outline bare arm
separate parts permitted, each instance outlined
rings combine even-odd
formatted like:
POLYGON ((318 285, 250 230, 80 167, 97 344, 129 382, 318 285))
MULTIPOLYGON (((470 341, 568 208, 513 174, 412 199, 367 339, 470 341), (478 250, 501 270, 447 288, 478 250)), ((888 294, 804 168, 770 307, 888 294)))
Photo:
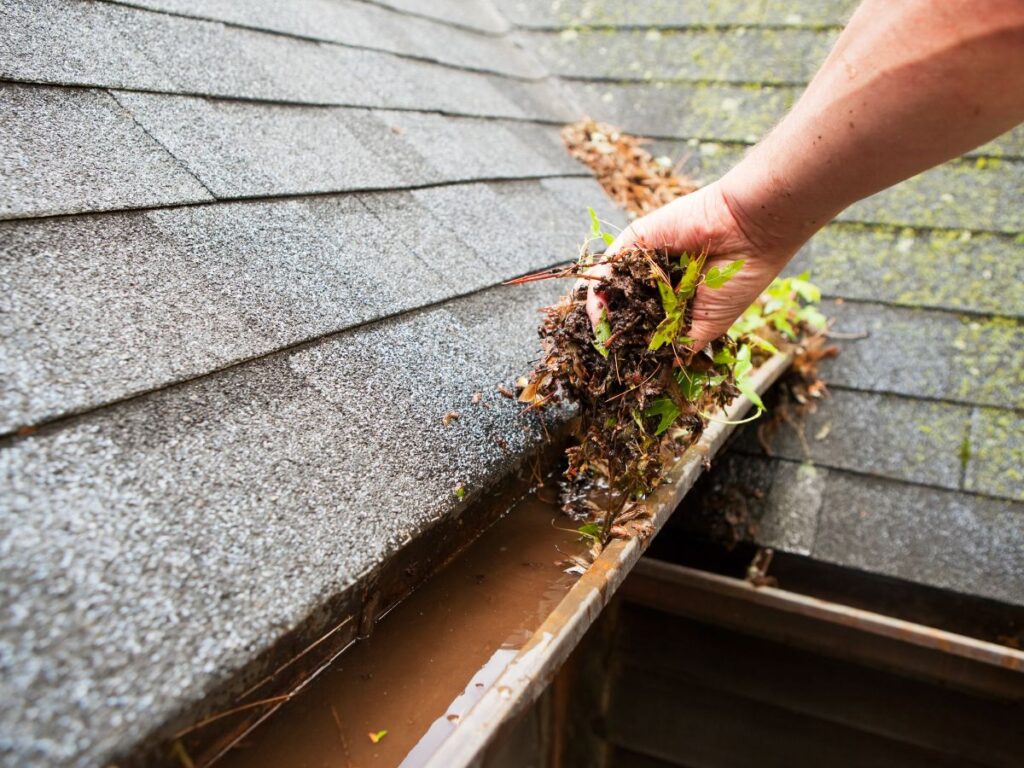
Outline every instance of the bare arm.
MULTIPOLYGON (((745 257, 749 261, 738 277, 718 292, 703 290, 696 301, 692 337, 705 340, 719 336, 781 270, 800 246, 846 206, 996 137, 1024 119, 1024 0, 863 0, 805 93, 787 116, 722 179, 635 222, 612 246, 615 250, 637 240, 681 252, 710 248, 712 263, 745 257)), ((591 296, 592 315, 600 315, 599 297, 591 296)))

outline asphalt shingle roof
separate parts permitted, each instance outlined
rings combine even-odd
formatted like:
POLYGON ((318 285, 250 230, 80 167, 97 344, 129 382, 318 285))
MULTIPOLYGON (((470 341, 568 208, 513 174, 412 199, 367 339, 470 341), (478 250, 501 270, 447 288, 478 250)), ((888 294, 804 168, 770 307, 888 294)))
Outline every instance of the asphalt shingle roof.
POLYGON ((304 2, 284 13, 273 3, 23 1, 0 9, 0 286, 0 366, 0 587, 7 610, 0 626, 0 764, 95 765, 122 758, 229 702, 264 669, 281 639, 306 645, 339 620, 327 604, 358 611, 366 583, 403 547, 441 519, 459 519, 467 502, 510 471, 540 436, 539 424, 495 391, 528 368, 537 351, 536 308, 554 300, 562 285, 501 288, 500 281, 572 258, 587 226, 585 206, 596 205, 606 220, 621 220, 591 178, 562 149, 557 126, 580 112, 537 60, 505 33, 507 25, 487 3, 434 4, 420 15, 379 2, 304 2), (441 418, 453 409, 463 417, 445 427, 441 418))
MULTIPOLYGON (((324 605, 354 604, 374 571, 433 523, 463 513, 453 487, 464 482, 471 498, 506 473, 538 438, 538 425, 493 389, 526 369, 536 352, 535 311, 563 287, 498 288, 500 281, 571 258, 591 204, 610 222, 622 219, 559 144, 557 125, 587 112, 653 137, 705 181, 720 173, 792 103, 800 86, 763 84, 803 79, 852 4, 651 2, 629 5, 585 0, 502 0, 515 29, 488 0, 415 3, 410 0, 257 2, 15 0, 0 8, 0 584, 7 612, 0 622, 0 764, 94 765, 121 758, 230 701, 283 637, 307 643, 331 622, 324 605), (463 417, 446 428, 440 419, 453 408, 463 417), (718 51, 724 38, 739 55, 718 51)), ((798 257, 843 304, 829 308, 845 330, 870 330, 827 369, 838 393, 814 418, 833 425, 811 471, 789 441, 772 460, 743 442, 725 463, 764 485, 763 540, 830 560, 1008 600, 1021 601, 1021 279, 1019 194, 1024 132, 1017 130, 962 160, 851 210, 798 257)))
MULTIPOLYGON (((763 490, 764 499, 751 501, 761 522, 758 541, 841 564, 1007 601, 1024 604, 1024 442, 1021 394, 1024 390, 1024 293, 1024 224, 1020 206, 1024 167, 1024 127, 1018 127, 983 147, 850 207, 813 239, 788 268, 793 274, 808 268, 830 298, 824 308, 842 332, 869 336, 842 342, 843 354, 822 366, 835 394, 812 416, 806 430, 810 456, 794 433, 782 427, 771 459, 764 458, 752 432, 738 440, 718 482, 763 490)), ((654 138, 654 151, 679 160, 683 168, 705 183, 724 172, 791 107, 856 2, 843 0, 815 4, 784 0, 755 3, 642 2, 625 5, 604 0, 499 0, 498 5, 519 28, 519 35, 563 81, 590 116, 654 138)))

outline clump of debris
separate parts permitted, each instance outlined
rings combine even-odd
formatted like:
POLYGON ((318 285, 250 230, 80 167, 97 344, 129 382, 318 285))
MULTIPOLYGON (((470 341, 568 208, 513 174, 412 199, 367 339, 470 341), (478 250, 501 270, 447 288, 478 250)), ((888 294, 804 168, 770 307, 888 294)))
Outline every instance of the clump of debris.
MULTIPOLYGON (((601 525, 589 533, 605 543, 614 528, 643 514, 641 502, 662 481, 666 464, 699 439, 708 422, 740 394, 746 395, 760 413, 764 407, 749 378, 754 368, 787 341, 787 332, 820 323, 817 311, 808 301, 817 299, 813 286, 801 279, 780 280, 729 332, 694 352, 692 339, 683 333, 690 324, 693 298, 698 288, 720 290, 743 266, 742 260, 704 271, 706 254, 671 256, 663 250, 639 246, 605 258, 611 273, 600 279, 600 290, 608 308, 595 328, 586 311, 586 284, 578 285, 556 305, 546 308, 540 332, 544 355, 530 376, 521 381, 520 400, 535 408, 558 402, 577 403, 564 479, 563 508, 571 516, 601 525)), ((584 258, 557 275, 585 277, 592 260, 584 258)), ((553 276, 550 272, 537 275, 537 279, 553 276)))
POLYGON ((691 181, 678 175, 670 162, 655 159, 643 146, 644 140, 624 133, 612 126, 586 119, 565 127, 562 131, 562 138, 573 157, 590 167, 607 194, 622 208, 633 216, 644 215, 681 196, 696 190, 696 185, 691 181))
MULTIPOLYGON (((758 364, 802 336, 816 337, 826 326, 816 306, 821 294, 804 276, 776 280, 726 334, 696 350, 693 339, 684 335, 692 320, 692 301, 698 290, 719 290, 743 268, 743 260, 705 269, 707 253, 675 255, 640 244, 604 258, 591 255, 585 245, 578 260, 569 267, 520 278, 516 283, 555 277, 578 279, 577 286, 556 305, 545 308, 541 329, 543 357, 529 376, 520 379, 518 398, 532 409, 562 402, 577 404, 579 414, 572 420, 562 494, 563 511, 584 523, 579 529, 601 546, 614 535, 628 533, 621 526, 644 517, 643 499, 663 481, 667 465, 701 437, 709 421, 721 419, 721 411, 742 393, 761 414, 765 408, 749 377, 758 364), (598 287, 607 309, 595 327, 585 309, 588 280, 600 280, 598 287), (599 260, 609 267, 603 278, 587 274, 599 260)), ((642 214, 694 189, 692 184, 668 172, 639 147, 639 141, 608 126, 586 121, 567 128, 562 133, 574 154, 592 166, 609 193, 628 210, 642 214)), ((591 241, 612 242, 591 209, 591 241)), ((813 377, 813 362, 800 374, 813 377)), ((824 393, 809 384, 801 392, 824 393)))

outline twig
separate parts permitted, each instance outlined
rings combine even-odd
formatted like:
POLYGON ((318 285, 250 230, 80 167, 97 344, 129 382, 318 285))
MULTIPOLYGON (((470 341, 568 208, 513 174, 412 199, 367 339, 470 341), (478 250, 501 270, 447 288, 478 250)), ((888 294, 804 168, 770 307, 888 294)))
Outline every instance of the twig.
POLYGON ((276 697, 272 697, 243 705, 215 714, 181 730, 174 734, 172 738, 179 739, 186 735, 202 728, 214 722, 242 711, 262 706, 269 705, 286 701, 292 698, 293 694, 285 694, 276 697))
POLYGON ((341 720, 333 703, 330 708, 333 718, 337 727, 339 739, 341 744, 346 763, 346 768, 352 768, 353 765, 345 737, 341 720))
POLYGON ((824 337, 840 340, 856 340, 865 339, 870 337, 870 332, 866 331, 858 332, 835 332, 828 330, 823 333, 824 337))

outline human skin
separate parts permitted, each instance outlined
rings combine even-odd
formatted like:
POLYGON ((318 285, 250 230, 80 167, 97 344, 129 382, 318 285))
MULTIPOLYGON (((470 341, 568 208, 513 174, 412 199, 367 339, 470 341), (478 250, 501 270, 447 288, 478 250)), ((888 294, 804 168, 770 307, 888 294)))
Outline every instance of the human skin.
MULTIPOLYGON (((709 252, 707 268, 744 258, 744 268, 722 289, 700 288, 694 300, 692 325, 688 333, 700 345, 723 334, 764 289, 809 238, 848 205, 995 138, 1024 120, 1024 0, 863 0, 810 85, 785 118, 724 177, 633 222, 608 249, 611 254, 637 243, 678 253, 709 252)), ((586 306, 592 322, 597 324, 606 308, 591 279, 586 306)), ((610 268, 604 264, 593 267, 590 274, 607 274, 610 268)))

